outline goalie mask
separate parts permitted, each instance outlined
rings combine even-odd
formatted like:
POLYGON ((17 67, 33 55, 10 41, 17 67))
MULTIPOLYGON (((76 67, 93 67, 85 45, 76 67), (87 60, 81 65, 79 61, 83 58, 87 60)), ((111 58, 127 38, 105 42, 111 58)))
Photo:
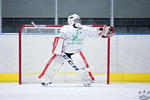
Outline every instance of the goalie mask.
POLYGON ((79 15, 75 14, 71 15, 68 17, 68 24, 74 26, 76 28, 82 28, 82 27, 79 15))

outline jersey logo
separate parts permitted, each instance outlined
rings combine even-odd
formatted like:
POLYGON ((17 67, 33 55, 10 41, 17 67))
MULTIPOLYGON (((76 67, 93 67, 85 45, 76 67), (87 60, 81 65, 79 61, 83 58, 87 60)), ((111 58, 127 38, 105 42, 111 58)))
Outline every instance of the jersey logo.
POLYGON ((71 36, 73 37, 71 37, 72 43, 68 43, 71 44, 81 44, 83 39, 81 39, 80 40, 79 35, 83 33, 81 32, 79 32, 78 28, 76 31, 77 34, 71 36))

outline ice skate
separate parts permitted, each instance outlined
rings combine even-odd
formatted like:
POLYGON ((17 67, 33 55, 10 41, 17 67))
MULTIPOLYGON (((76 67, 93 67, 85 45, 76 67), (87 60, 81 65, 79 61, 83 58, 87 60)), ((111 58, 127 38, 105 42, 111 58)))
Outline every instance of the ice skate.
POLYGON ((85 87, 91 87, 92 81, 84 81, 83 84, 85 87))
POLYGON ((41 82, 41 85, 44 87, 50 87, 52 84, 52 82, 47 83, 41 82))

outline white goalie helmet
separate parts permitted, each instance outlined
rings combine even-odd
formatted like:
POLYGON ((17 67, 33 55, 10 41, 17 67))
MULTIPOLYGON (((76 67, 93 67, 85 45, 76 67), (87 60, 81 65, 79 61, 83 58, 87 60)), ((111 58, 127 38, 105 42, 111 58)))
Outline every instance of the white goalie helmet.
POLYGON ((81 28, 81 23, 79 15, 75 14, 71 15, 68 17, 68 23, 69 25, 73 25, 78 28, 81 28))

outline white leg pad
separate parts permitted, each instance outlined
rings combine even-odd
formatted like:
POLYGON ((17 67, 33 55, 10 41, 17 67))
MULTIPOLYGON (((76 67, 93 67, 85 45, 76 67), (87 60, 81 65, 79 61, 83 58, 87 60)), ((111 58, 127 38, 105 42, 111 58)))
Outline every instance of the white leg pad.
POLYGON ((55 57, 51 64, 48 68, 44 75, 41 77, 41 82, 47 83, 52 82, 54 77, 55 77, 57 72, 62 68, 62 64, 64 63, 64 58, 63 60, 62 56, 56 56, 56 59, 55 57))
POLYGON ((77 67, 78 68, 80 68, 79 73, 79 77, 81 78, 81 82, 85 85, 84 86, 88 87, 91 86, 92 80, 89 74, 90 70, 89 68, 86 68, 85 64, 80 54, 81 53, 76 53, 71 56, 71 57, 74 63, 77 67), (83 69, 85 70, 82 70, 83 69))

